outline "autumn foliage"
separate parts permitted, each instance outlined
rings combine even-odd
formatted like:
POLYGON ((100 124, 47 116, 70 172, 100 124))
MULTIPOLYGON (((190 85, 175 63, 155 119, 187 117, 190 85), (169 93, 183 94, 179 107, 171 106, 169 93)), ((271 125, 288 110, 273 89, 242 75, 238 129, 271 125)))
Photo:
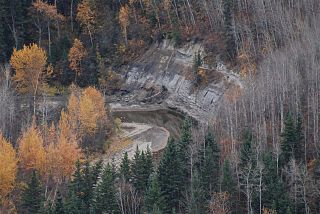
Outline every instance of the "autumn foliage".
POLYGON ((76 74, 76 77, 80 75, 81 71, 81 64, 83 60, 87 55, 86 49, 85 48, 80 40, 76 39, 75 38, 73 45, 70 50, 68 55, 68 59, 70 63, 69 66, 76 74))
POLYGON ((13 190, 15 182, 17 170, 17 165, 18 159, 17 161, 16 153, 12 145, 3 137, 1 133, 0 134, 0 208, 1 206, 2 200, 13 190))
POLYGON ((47 65, 47 58, 45 50, 39 47, 35 44, 32 44, 28 46, 25 45, 21 50, 14 49, 13 53, 10 60, 11 65, 15 71, 15 75, 14 75, 13 79, 17 84, 17 88, 20 93, 30 93, 37 94, 38 90, 42 88, 44 85, 46 78, 51 74, 51 70, 47 68, 46 63, 47 65))
POLYGON ((40 132, 38 128, 36 126, 34 121, 31 126, 26 130, 18 141, 19 149, 18 149, 20 164, 23 169, 27 171, 33 170, 37 170, 38 171, 42 174, 44 174, 46 169, 46 151, 44 146, 44 142, 40 132))

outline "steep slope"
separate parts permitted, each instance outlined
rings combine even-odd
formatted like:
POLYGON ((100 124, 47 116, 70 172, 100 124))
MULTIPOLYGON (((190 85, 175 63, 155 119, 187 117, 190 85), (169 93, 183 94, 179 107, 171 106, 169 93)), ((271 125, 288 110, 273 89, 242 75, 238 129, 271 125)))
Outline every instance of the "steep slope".
POLYGON ((123 75, 126 81, 126 90, 130 92, 126 99, 126 102, 135 100, 141 103, 158 103, 171 108, 175 108, 188 114, 200 120, 213 116, 216 111, 219 100, 226 90, 232 85, 241 85, 240 78, 238 75, 227 69, 223 63, 217 59, 216 66, 210 66, 205 64, 200 68, 206 71, 206 75, 207 83, 199 87, 195 87, 193 75, 193 61, 196 54, 200 52, 202 57, 205 58, 205 53, 201 44, 197 43, 193 44, 189 43, 180 48, 176 48, 166 40, 159 45, 154 45, 138 60, 123 69, 123 75))

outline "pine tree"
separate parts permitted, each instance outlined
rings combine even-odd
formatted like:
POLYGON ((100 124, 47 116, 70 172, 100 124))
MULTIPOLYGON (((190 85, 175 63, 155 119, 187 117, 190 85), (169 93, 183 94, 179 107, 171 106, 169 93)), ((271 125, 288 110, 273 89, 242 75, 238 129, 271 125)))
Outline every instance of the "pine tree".
POLYGON ((116 199, 116 198, 115 178, 112 167, 108 164, 103 173, 101 181, 98 185, 96 190, 95 197, 95 213, 108 213, 113 214, 120 213, 120 212, 116 199))
POLYGON ((150 178, 149 185, 144 197, 144 208, 147 212, 148 213, 154 213, 159 212, 160 206, 160 192, 158 182, 157 174, 153 174, 150 178))
POLYGON ((224 0, 224 5, 223 3, 224 9, 223 13, 224 15, 224 22, 225 44, 226 50, 229 60, 234 60, 236 56, 236 45, 234 36, 233 23, 233 16, 234 4, 234 0, 224 0))
POLYGON ((304 139, 302 119, 301 115, 299 114, 297 117, 297 119, 295 127, 296 142, 294 148, 294 158, 298 161, 302 161, 303 163, 305 158, 304 156, 305 152, 304 147, 304 139))
POLYGON ((161 200, 161 208, 164 213, 172 213, 173 210, 178 210, 179 205, 182 201, 182 193, 184 189, 183 182, 186 178, 182 172, 181 162, 178 158, 178 154, 177 147, 174 141, 170 139, 166 148, 163 156, 160 162, 158 170, 158 178, 161 200))
POLYGON ((129 182, 129 180, 131 176, 130 167, 130 163, 131 165, 129 158, 128 159, 128 154, 126 151, 125 153, 120 166, 120 175, 124 178, 126 182, 129 182))
POLYGON ((187 117, 183 123, 181 129, 181 134, 180 139, 177 145, 177 152, 178 160, 180 163, 182 175, 184 176, 182 189, 183 188, 187 189, 188 184, 190 179, 189 160, 188 153, 188 149, 189 145, 193 143, 191 130, 192 126, 192 123, 191 118, 187 117))
POLYGON ((28 212, 26 213, 34 214, 39 213, 43 206, 44 200, 44 196, 43 196, 41 183, 39 179, 39 177, 36 171, 34 171, 33 170, 32 175, 30 182, 25 190, 24 189, 22 200, 22 207, 28 212))
POLYGON ((193 172, 189 193, 188 208, 188 213, 192 214, 205 213, 205 209, 207 206, 205 194, 206 194, 204 190, 204 186, 202 186, 200 180, 198 171, 196 170, 197 171, 193 172))
POLYGON ((136 151, 134 157, 132 161, 131 167, 132 179, 132 183, 136 190, 141 193, 144 189, 143 172, 143 166, 144 152, 140 152, 140 151, 137 146, 136 151))
POLYGON ((209 200, 211 196, 212 192, 216 192, 219 190, 220 166, 220 149, 217 143, 214 138, 213 134, 210 132, 206 135, 205 142, 205 147, 204 152, 201 153, 200 173, 201 173, 200 179, 201 185, 202 185, 205 192, 205 196, 207 200, 209 200))
POLYGON ((281 178, 277 173, 277 166, 276 162, 272 159, 272 156, 269 152, 264 158, 265 172, 265 176, 263 177, 263 181, 265 185, 263 196, 263 206, 265 207, 269 207, 277 211, 277 213, 290 213, 291 211, 291 204, 287 193, 283 182, 281 178))
MULTIPOLYGON (((227 160, 224 161, 223 169, 223 173, 221 183, 221 192, 227 192, 230 196, 230 206, 234 211, 235 209, 237 200, 236 197, 236 183, 231 169, 230 162, 227 160)), ((234 213, 233 211, 232 213, 234 213)))
POLYGON ((284 130, 282 134, 281 135, 282 138, 281 149, 282 150, 280 158, 280 164, 283 166, 287 164, 293 156, 294 152, 294 149, 297 142, 296 138, 296 131, 294 121, 290 113, 289 112, 286 116, 286 119, 284 123, 284 130))
POLYGON ((60 191, 57 192, 57 197, 55 205, 54 212, 52 213, 59 214, 64 214, 66 213, 64 209, 64 206, 62 197, 60 191))

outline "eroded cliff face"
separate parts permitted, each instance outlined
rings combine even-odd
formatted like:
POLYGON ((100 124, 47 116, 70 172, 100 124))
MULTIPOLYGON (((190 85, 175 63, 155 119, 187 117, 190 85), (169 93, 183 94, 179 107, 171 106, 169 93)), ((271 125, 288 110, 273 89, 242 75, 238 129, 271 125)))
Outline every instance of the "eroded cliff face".
POLYGON ((208 121, 208 117, 214 116, 220 99, 228 88, 233 85, 237 85, 241 86, 240 78, 238 75, 227 69, 225 65, 218 60, 215 66, 211 66, 204 64, 201 68, 206 71, 207 84, 199 87, 194 87, 194 78, 192 78, 194 57, 199 51, 204 58, 206 55, 201 44, 188 44, 180 48, 175 48, 167 40, 161 44, 152 46, 141 58, 125 68, 123 74, 126 81, 125 89, 131 93, 127 97, 127 101, 135 100, 137 102, 141 102, 160 103, 171 108, 175 108, 188 114, 199 120, 208 121))

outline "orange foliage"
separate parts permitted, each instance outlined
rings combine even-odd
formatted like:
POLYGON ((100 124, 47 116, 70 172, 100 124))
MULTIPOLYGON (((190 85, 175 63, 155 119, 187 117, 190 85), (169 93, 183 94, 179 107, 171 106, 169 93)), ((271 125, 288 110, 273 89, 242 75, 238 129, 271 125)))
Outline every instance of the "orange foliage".
POLYGON ((46 64, 47 59, 46 52, 35 44, 33 44, 28 46, 24 46, 23 49, 19 50, 14 49, 13 53, 10 60, 11 65, 15 71, 15 75, 14 75, 13 79, 17 84, 17 88, 20 93, 28 93, 33 92, 35 95, 37 92, 37 90, 44 86, 45 80, 51 73, 52 71, 51 69, 47 69, 46 64))
POLYGON ((40 174, 45 174, 46 168, 45 170, 46 162, 46 152, 44 146, 44 142, 39 130, 37 128, 35 124, 35 122, 33 122, 33 124, 24 132, 22 136, 18 141, 19 149, 18 153, 20 162, 21 165, 24 170, 36 170, 40 172, 40 174))
POLYGON ((85 27, 87 30, 87 32, 89 35, 92 43, 92 32, 94 31, 95 19, 95 14, 93 10, 91 9, 89 0, 83 0, 82 2, 78 4, 77 12, 77 16, 76 19, 80 22, 81 26, 85 27))
POLYGON ((263 208, 263 214, 277 214, 276 210, 265 208, 263 208))
POLYGON ((77 39, 75 39, 73 45, 69 51, 68 55, 68 59, 70 63, 69 66, 76 74, 76 76, 79 76, 81 72, 81 63, 86 56, 87 56, 87 52, 81 41, 77 39))
POLYGON ((81 159, 82 155, 81 149, 79 147, 75 137, 68 137, 63 134, 65 132, 60 132, 60 136, 58 138, 56 143, 52 143, 48 146, 47 151, 48 155, 47 160, 47 165, 48 175, 52 176, 54 180, 58 181, 62 181, 71 177, 75 170, 75 164, 77 160, 81 159))
POLYGON ((16 153, 12 145, 3 137, 1 133, 0 134, 0 208, 3 201, 6 197, 13 189, 15 184, 15 180, 17 171, 17 163, 18 161, 16 157, 16 153))
POLYGON ((47 18, 56 20, 61 21, 65 20, 64 19, 64 15, 63 17, 61 14, 59 14, 55 5, 51 5, 41 1, 37 1, 32 4, 35 9, 39 12, 45 15, 47 18))

